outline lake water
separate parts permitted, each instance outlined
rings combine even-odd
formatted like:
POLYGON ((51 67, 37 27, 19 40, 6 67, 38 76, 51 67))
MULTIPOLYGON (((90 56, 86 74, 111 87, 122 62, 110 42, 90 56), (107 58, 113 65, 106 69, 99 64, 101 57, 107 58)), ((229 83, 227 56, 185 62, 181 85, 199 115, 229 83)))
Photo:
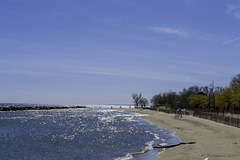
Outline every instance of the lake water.
POLYGON ((156 155, 162 150, 151 148, 158 143, 168 143, 172 144, 180 142, 177 137, 173 136, 171 131, 162 129, 155 125, 151 125, 146 121, 139 118, 142 114, 130 113, 125 111, 113 109, 109 106, 86 106, 88 108, 76 109, 35 110, 23 111, 0 112, 0 154, 1 160, 71 160, 108 160, 121 159, 144 160, 146 159, 151 160, 158 158, 156 155), (130 153, 137 153, 145 150, 149 150, 147 153, 134 156, 130 153))

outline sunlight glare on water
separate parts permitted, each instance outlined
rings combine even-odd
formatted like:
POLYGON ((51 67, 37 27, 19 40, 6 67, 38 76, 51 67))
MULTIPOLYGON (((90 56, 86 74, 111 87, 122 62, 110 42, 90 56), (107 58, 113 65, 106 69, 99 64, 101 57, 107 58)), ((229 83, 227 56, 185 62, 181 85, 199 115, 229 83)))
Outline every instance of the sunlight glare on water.
POLYGON ((6 112, 0 112, 0 156, 2 160, 34 159, 38 160, 39 159, 51 160, 56 159, 60 160, 71 159, 84 159, 97 160, 101 159, 108 160, 123 157, 130 153, 142 152, 145 149, 153 150, 151 146, 158 142, 162 142, 161 139, 167 139, 170 134, 162 134, 163 130, 154 125, 150 125, 147 121, 139 119, 140 114, 133 113, 104 107, 88 107, 90 108, 78 109, 67 109, 22 111, 6 112))

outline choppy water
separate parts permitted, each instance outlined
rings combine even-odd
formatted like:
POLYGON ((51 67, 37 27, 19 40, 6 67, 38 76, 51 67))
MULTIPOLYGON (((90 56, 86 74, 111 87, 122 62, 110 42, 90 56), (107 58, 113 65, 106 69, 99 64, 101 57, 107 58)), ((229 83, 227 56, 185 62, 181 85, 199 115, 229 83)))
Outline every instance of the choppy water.
POLYGON ((157 159, 156 155, 160 150, 151 148, 157 143, 175 143, 179 142, 178 138, 171 136, 171 132, 160 128, 154 125, 150 125, 147 121, 139 119, 140 114, 133 113, 102 107, 91 106, 83 109, 43 110, 4 112, 0 112, 0 154, 1 160, 38 160, 42 159, 47 160, 99 160, 128 159, 149 159, 157 159), (130 153, 134 153, 144 151, 142 150, 149 149, 151 150, 145 154, 132 157, 130 153))

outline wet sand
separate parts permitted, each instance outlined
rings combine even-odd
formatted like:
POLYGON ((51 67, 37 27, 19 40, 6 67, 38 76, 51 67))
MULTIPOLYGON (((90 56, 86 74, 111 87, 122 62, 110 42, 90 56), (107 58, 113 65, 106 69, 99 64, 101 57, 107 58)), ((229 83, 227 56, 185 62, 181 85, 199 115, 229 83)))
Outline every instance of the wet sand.
POLYGON ((183 118, 175 118, 175 114, 168 114, 149 110, 131 109, 126 109, 131 112, 136 112, 145 114, 149 114, 149 116, 141 117, 153 124, 157 125, 168 130, 175 131, 174 133, 181 141, 188 142, 196 142, 196 144, 187 144, 178 146, 170 149, 161 153, 159 160, 221 160, 240 160, 240 128, 238 128, 207 120, 191 116, 183 116, 183 118))

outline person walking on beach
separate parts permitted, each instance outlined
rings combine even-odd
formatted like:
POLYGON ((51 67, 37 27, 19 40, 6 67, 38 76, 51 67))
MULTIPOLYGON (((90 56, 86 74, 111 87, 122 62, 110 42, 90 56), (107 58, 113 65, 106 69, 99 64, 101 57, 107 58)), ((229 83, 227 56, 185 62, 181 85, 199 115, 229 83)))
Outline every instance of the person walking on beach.
POLYGON ((181 108, 178 108, 176 114, 175 118, 176 117, 178 117, 182 118, 182 112, 181 108))

